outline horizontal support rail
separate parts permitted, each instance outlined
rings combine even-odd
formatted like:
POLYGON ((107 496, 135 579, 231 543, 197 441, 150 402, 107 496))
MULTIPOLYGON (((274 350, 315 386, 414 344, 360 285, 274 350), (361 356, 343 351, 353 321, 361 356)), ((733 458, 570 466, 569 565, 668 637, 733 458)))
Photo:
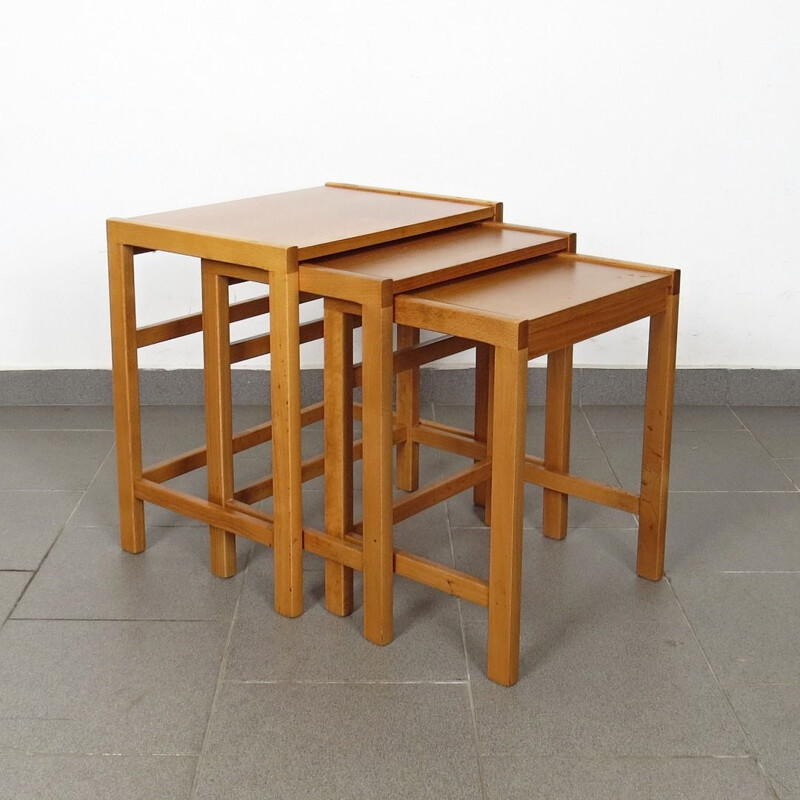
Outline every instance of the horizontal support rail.
POLYGON ((639 496, 612 486, 569 474, 561 474, 546 469, 541 464, 533 463, 526 458, 524 469, 524 482, 535 484, 539 486, 603 505, 619 509, 634 514, 639 514, 639 496))
POLYGON ((331 559, 353 569, 363 570, 363 555, 360 537, 350 536, 343 539, 312 528, 303 528, 303 546, 305 550, 327 559, 331 559))
POLYGON ((235 534, 244 536, 262 544, 272 546, 272 525, 265 520, 241 513, 145 479, 139 479, 134 482, 134 495, 141 500, 153 503, 183 515, 235 534))
MULTIPOLYGON (((207 462, 206 447, 202 446, 177 456, 165 460, 145 469, 142 475, 145 479, 161 483, 205 466, 207 462)), ((233 452, 238 453, 272 440, 272 425, 271 421, 254 426, 239 433, 233 437, 233 452)), ((301 410, 301 426, 304 427, 322 420, 324 416, 324 403, 316 403, 301 410)))
MULTIPOLYGON (((406 551, 395 549, 393 553, 393 570, 396 574, 484 607, 488 607, 488 583, 479 578, 406 551)), ((304 548, 308 551, 336 561, 354 569, 363 570, 363 560, 362 537, 357 534, 348 534, 342 539, 314 529, 303 528, 304 548)))
MULTIPOLYGON (((475 342, 461 337, 442 336, 429 341, 396 351, 394 355, 393 368, 393 374, 397 374, 475 347, 475 342)), ((362 386, 362 365, 358 362, 353 369, 353 378, 354 386, 362 386)))
MULTIPOLYGON (((136 337, 137 349, 166 341, 201 332, 202 328, 202 313, 198 312, 137 328, 136 337)), ((269 296, 267 295, 230 304, 230 322, 236 322, 269 313, 269 296)), ((301 293, 300 300, 302 304, 319 298, 313 295, 301 293)))
POLYGON ((486 444, 477 441, 469 433, 451 429, 447 430, 440 426, 435 426, 425 423, 411 428, 410 435, 411 440, 425 446, 431 447, 474 459, 481 459, 486 457, 486 444))
MULTIPOLYGON (((262 334, 231 343, 230 348, 230 357, 231 363, 236 363, 271 353, 271 334, 262 334)), ((318 319, 301 325, 299 331, 299 343, 303 344, 323 338, 324 332, 323 319, 318 319)))
MULTIPOLYGON (((406 495, 394 503, 392 513, 393 525, 398 523, 462 492, 480 483, 487 481, 491 476, 491 463, 486 461, 477 464, 471 465, 449 477, 439 480, 406 495)), ((354 527, 354 531, 359 534, 363 534, 363 522, 359 522, 354 527)))

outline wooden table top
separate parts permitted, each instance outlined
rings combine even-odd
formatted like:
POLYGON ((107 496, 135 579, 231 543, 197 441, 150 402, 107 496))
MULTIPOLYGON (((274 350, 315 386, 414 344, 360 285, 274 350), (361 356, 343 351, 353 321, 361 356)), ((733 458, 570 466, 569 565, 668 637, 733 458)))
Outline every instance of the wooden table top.
POLYGON ((540 319, 636 288, 660 282, 667 289, 676 270, 651 268, 571 254, 560 254, 535 260, 417 291, 407 296, 411 302, 415 300, 432 301, 495 317, 531 321, 540 319))
POLYGON ((394 302, 395 322, 509 347, 517 347, 527 337, 539 337, 529 345, 532 358, 654 313, 663 308, 669 295, 679 293, 679 271, 566 253, 560 253, 396 296, 394 302))
POLYGON ((313 260, 309 265, 342 271, 342 280, 349 274, 392 280, 395 294, 539 256, 568 249, 569 234, 559 234, 490 222, 479 223, 360 250, 313 260))
POLYGON ((223 240, 231 246, 232 255, 259 247, 298 248, 297 259, 304 260, 492 218, 495 210, 493 203, 421 196, 359 187, 327 185, 318 187, 130 218, 109 220, 109 230, 114 229, 124 243, 206 257, 216 258, 202 242, 218 244, 223 240), (163 241, 163 246, 151 244, 163 241))

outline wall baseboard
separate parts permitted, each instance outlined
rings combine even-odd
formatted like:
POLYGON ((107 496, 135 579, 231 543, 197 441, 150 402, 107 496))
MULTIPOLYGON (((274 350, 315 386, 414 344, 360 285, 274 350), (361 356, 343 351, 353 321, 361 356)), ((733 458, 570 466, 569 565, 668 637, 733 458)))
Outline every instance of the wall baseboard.
MULTIPOLYGON (((800 370, 730 369, 678 369, 676 379, 676 403, 683 405, 719 405, 800 406, 800 370)), ((112 403, 110 370, 42 370, 38 371, 0 371, 0 405, 108 405, 112 403)), ((643 403, 645 371, 641 369, 607 369, 584 367, 574 369, 573 396, 576 405, 622 405, 643 403)), ((201 370, 141 370, 140 387, 142 403, 149 405, 197 405, 203 403, 203 375, 201 370)), ((435 370, 422 368, 421 397, 423 401, 460 404, 471 402, 474 384, 474 369, 435 370)), ((262 370, 233 370, 234 403, 257 404, 267 401, 269 396, 269 372, 262 370)), ((309 369, 302 372, 303 403, 322 398, 322 369, 309 369)), ((528 399, 530 405, 544 405, 544 368, 530 368, 528 399)))

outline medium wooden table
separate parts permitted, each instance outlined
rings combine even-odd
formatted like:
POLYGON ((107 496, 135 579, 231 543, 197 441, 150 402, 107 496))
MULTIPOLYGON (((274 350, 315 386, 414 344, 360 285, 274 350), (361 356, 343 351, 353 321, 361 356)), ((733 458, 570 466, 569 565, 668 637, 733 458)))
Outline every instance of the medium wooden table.
MULTIPOLYGON (((275 609, 287 617, 302 614, 302 550, 303 546, 300 383, 299 262, 498 217, 499 204, 331 184, 321 187, 127 219, 110 219, 107 225, 112 336, 113 382, 118 469, 121 546, 132 554, 145 550, 144 501, 155 503, 208 523, 211 530, 211 565, 215 575, 230 576, 235 570, 235 533, 275 547, 275 609), (243 279, 269 283, 274 515, 270 520, 232 499, 232 434, 230 416, 230 366, 227 283, 243 279), (208 463, 209 499, 198 499, 161 485, 170 468, 144 470, 142 462, 138 362, 138 348, 205 329, 207 446, 176 460, 184 467, 208 463), (165 251, 201 258, 203 265, 204 313, 137 329, 134 278, 134 256, 151 251, 165 251)), ((391 323, 391 310, 378 324, 391 323)), ((255 315, 250 307, 236 318, 255 315)))
MULTIPOLYGON (((393 357, 393 305, 395 296, 531 258, 574 248, 574 234, 503 224, 494 220, 418 237, 389 245, 300 263, 300 289, 326 298, 325 327, 325 390, 326 536, 340 539, 326 542, 332 557, 326 563, 326 608, 342 616, 352 611, 352 565, 362 569, 364 591, 363 614, 364 637, 384 645, 393 639, 393 577, 396 562, 401 573, 438 586, 440 570, 426 570, 420 559, 410 561, 407 554, 395 554, 393 543, 392 447, 394 442, 392 375, 398 366, 393 357), (361 367, 363 442, 363 535, 360 547, 347 540, 354 528, 352 509, 352 378, 348 373, 352 364, 352 329, 357 318, 362 325, 362 362, 361 367)), ((418 418, 417 369, 398 374, 399 414, 398 471, 400 488, 416 490, 418 444, 403 436, 418 418)), ((418 328, 398 327, 398 344, 416 365, 476 346, 469 336, 420 344, 418 328)), ((412 495, 407 502, 414 504, 419 499, 412 495)))

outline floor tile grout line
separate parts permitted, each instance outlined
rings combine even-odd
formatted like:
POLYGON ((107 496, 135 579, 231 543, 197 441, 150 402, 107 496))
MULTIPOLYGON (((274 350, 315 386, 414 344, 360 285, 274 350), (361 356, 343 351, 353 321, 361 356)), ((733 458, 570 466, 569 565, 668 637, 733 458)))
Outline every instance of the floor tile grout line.
POLYGON ((706 652, 689 618, 683 605, 678 597, 671 580, 668 580, 670 588, 682 612, 693 637, 705 660, 713 679, 723 696, 740 730, 746 744, 748 753, 755 761, 757 767, 768 789, 772 793, 774 800, 779 800, 778 795, 771 778, 767 773, 761 761, 760 755, 755 749, 735 709, 728 693, 713 668, 706 652))
POLYGON ((795 481, 792 477, 788 475, 778 462, 778 458, 772 455, 758 437, 746 424, 733 409, 730 409, 732 414, 739 420, 742 425, 756 443, 763 451, 769 459, 786 478, 790 483, 794 487, 795 491, 800 491, 800 482, 795 481))
MULTIPOLYGON (((588 426, 594 440, 603 455, 603 458, 615 480, 617 481, 618 486, 622 487, 623 485, 619 476, 611 463, 610 459, 603 446, 588 416, 582 406, 579 406, 582 415, 588 426)), ((637 530, 638 528, 638 521, 635 514, 629 514, 637 523, 637 530)))
POLYGON ((695 641, 701 652, 714 681, 721 693, 737 724, 746 745, 748 753, 754 758, 768 787, 773 794, 777 798, 772 782, 761 764, 760 754, 755 749, 735 709, 728 693, 716 673, 694 627, 691 622, 684 606, 677 594, 671 580, 667 580, 675 599, 678 604, 695 641))
POLYGON ((101 461, 97 469, 90 480, 85 489, 76 491, 80 496, 69 515, 63 524, 58 530, 49 547, 40 560, 35 570, 32 571, 30 577, 21 593, 20 593, 5 619, 0 624, 0 631, 12 617, 26 593, 32 582, 36 577, 41 567, 44 563, 74 516, 89 490, 95 482, 98 476, 114 450, 113 441, 107 453, 101 461))
POLYGON ((237 621, 240 603, 248 575, 247 575, 252 549, 248 553, 246 563, 243 569, 244 577, 241 583, 228 630, 216 682, 215 688, 201 745, 189 794, 189 800, 194 800, 197 793, 201 771, 203 766, 204 760, 209 748, 210 730, 218 703, 221 688, 225 682, 224 677, 228 662, 234 629, 237 621))
POLYGON ((199 753, 189 752, 166 753, 162 752, 150 753, 152 752, 133 753, 111 752, 81 751, 60 751, 56 752, 28 751, 13 750, 7 752, 0 750, 0 759, 13 757, 66 759, 81 758, 147 759, 154 758, 178 758, 195 759, 199 758, 199 753))
POLYGON ((468 683, 465 679, 423 679, 415 680, 383 679, 278 679, 271 680, 266 679, 223 679, 222 683, 227 685, 248 686, 347 686, 464 686, 468 683))
MULTIPOLYGON (((457 598, 457 606, 466 673, 466 683, 475 752, 479 786, 482 800, 487 800, 481 751, 477 725, 477 718, 472 687, 471 672, 466 637, 466 632, 461 598, 457 598)), ((451 554, 452 567, 457 568, 454 543, 452 533, 453 527, 450 515, 450 506, 446 501, 445 506, 446 517, 451 554)), ((432 409, 436 421, 436 404, 434 403, 432 409)))

